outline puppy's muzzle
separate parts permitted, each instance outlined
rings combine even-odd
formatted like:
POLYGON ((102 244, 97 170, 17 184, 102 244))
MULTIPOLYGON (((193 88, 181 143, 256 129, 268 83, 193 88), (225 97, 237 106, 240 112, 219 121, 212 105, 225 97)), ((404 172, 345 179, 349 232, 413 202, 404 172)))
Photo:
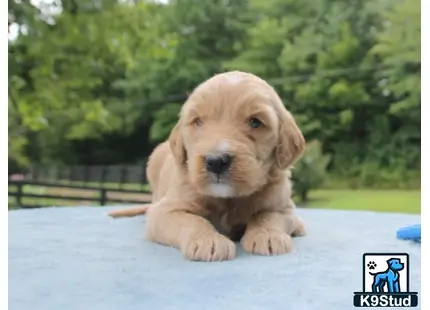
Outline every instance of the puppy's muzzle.
POLYGON ((223 154, 219 155, 210 155, 206 157, 205 158, 205 167, 208 172, 211 172, 218 175, 224 172, 231 166, 232 160, 233 159, 231 155, 227 154, 223 154))

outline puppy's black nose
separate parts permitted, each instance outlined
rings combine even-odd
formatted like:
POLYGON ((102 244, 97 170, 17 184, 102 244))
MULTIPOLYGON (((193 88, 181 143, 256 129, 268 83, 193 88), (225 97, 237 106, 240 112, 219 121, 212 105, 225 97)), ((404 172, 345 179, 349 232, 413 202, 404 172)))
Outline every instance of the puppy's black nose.
POLYGON ((206 170, 213 173, 218 174, 222 173, 230 167, 232 160, 232 156, 231 156, 227 154, 223 154, 221 155, 210 155, 205 158, 205 162, 206 170))

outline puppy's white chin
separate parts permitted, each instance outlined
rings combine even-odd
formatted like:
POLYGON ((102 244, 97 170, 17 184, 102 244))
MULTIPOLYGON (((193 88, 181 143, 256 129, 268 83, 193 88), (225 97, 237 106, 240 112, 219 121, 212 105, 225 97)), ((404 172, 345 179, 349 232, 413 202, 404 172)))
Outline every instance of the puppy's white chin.
POLYGON ((235 195, 235 191, 233 187, 227 184, 219 183, 216 183, 208 185, 207 190, 208 195, 215 197, 223 198, 227 198, 234 197, 235 195))

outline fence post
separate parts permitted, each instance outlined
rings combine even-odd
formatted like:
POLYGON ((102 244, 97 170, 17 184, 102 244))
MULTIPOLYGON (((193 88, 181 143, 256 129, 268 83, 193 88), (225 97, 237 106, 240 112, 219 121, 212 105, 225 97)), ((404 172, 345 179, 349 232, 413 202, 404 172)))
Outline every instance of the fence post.
POLYGON ((102 171, 101 177, 100 180, 100 187, 104 187, 105 179, 106 179, 107 171, 108 168, 105 166, 103 166, 102 171))
POLYGON ((127 179, 128 171, 126 166, 124 165, 122 165, 121 170, 120 180, 118 188, 121 189, 123 188, 123 186, 127 179))
POLYGON ((22 201, 23 187, 23 183, 19 182, 20 183, 16 183, 17 187, 16 197, 16 201, 17 205, 21 207, 22 205, 22 201))
POLYGON ((107 200, 107 190, 104 188, 100 188, 100 205, 103 206, 106 204, 107 200))

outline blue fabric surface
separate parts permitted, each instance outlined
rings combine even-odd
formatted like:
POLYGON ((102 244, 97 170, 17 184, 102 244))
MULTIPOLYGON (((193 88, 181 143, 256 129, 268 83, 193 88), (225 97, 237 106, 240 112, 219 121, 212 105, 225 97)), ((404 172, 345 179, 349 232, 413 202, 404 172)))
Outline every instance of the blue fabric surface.
POLYGON ((9 211, 9 310, 136 310, 205 310, 240 310, 281 309, 314 310, 318 309, 339 310, 353 309, 353 293, 362 289, 362 254, 366 252, 406 252, 410 254, 411 276, 410 290, 420 292, 420 244, 396 239, 396 229, 420 222, 420 217, 416 215, 387 214, 364 212, 315 210, 298 209, 308 228, 308 236, 294 239, 295 248, 293 254, 271 257, 252 256, 239 250, 234 261, 211 263, 190 262, 183 259, 178 250, 143 241, 145 217, 112 220, 105 213, 112 208, 89 207, 9 211))

